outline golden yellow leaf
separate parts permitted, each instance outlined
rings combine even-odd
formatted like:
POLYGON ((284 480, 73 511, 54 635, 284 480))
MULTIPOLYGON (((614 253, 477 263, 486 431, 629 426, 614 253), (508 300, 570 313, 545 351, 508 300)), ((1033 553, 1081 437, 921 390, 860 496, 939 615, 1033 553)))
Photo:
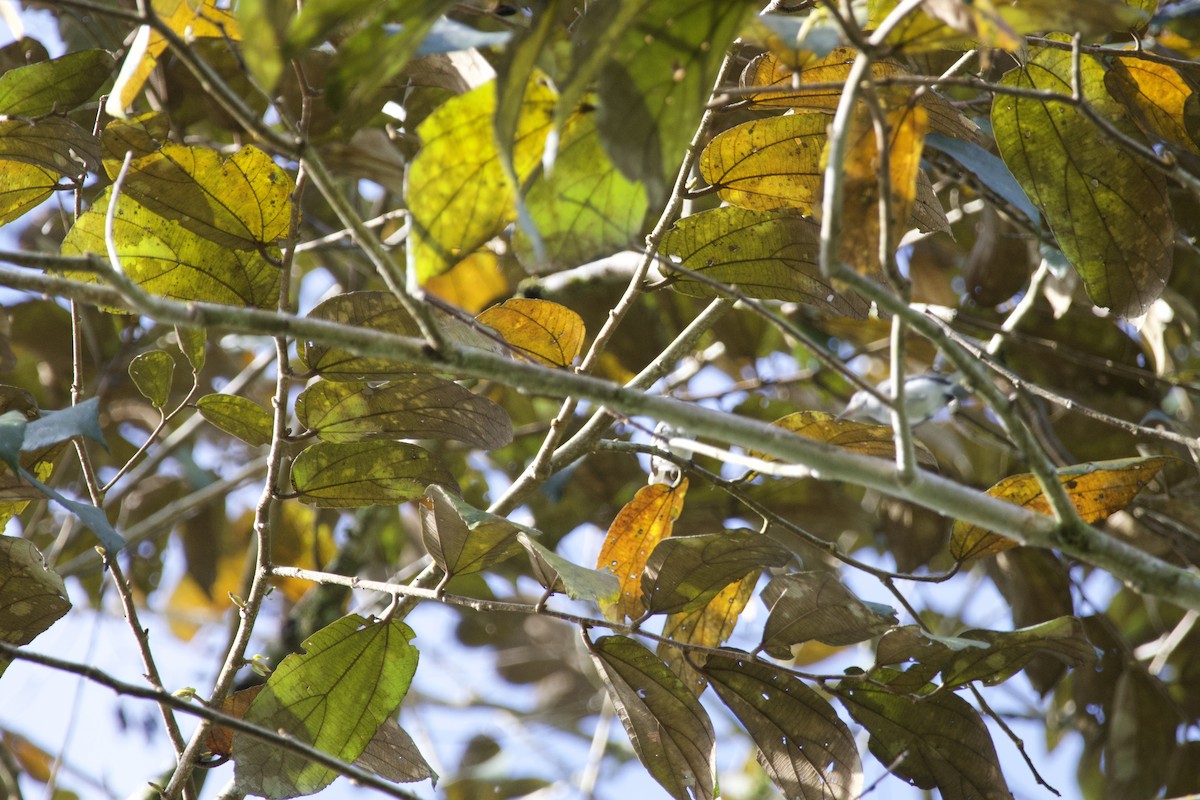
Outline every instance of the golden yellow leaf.
MULTIPOLYGON (((1100 521, 1128 505, 1165 465, 1175 459, 1163 456, 1084 463, 1060 469, 1058 477, 1081 518, 1088 523, 1100 521)), ((963 561, 991 555, 1019 546, 1018 542, 961 520, 955 524, 951 535, 950 550, 955 559, 963 561)), ((1014 504, 1049 515, 1051 511, 1037 480, 1032 474, 1024 473, 1003 479, 988 490, 988 494, 1014 504)))
POLYGON ((478 321, 493 328, 519 353, 536 362, 557 367, 568 367, 581 352, 585 333, 584 323, 577 313, 566 307, 550 301, 525 298, 512 298, 499 305, 491 307, 477 316, 478 321))
POLYGON ((1110 68, 1105 74, 1105 86, 1114 97, 1125 105, 1138 127, 1151 139, 1159 139, 1181 147, 1199 155, 1200 151, 1189 135, 1185 121, 1185 106, 1194 93, 1191 87, 1177 71, 1168 65, 1146 61, 1133 57, 1119 57, 1114 59, 1110 68))
POLYGON ((477 313, 499 296, 509 293, 509 284, 499 265, 499 258, 493 251, 482 249, 471 253, 448 271, 430 278, 424 283, 424 287, 429 293, 471 313, 477 313))
MULTIPOLYGON (((256 685, 237 691, 225 698, 220 707, 222 713, 240 719, 244 717, 246 711, 262 689, 264 685, 256 685)), ((233 752, 234 730, 220 725, 214 725, 209 731, 205 740, 206 748, 215 755, 224 756, 230 756, 233 752)))
POLYGON ((165 611, 170 631, 182 641, 190 641, 203 625, 218 621, 232 605, 230 593, 236 593, 241 587, 245 563, 245 553, 228 553, 219 560, 210 594, 206 593, 200 584, 190 574, 185 574, 176 586, 168 600, 165 611))
POLYGON ((709 143, 700 156, 699 169, 705 181, 718 188, 720 197, 727 202, 750 210, 769 210, 788 206, 810 212, 814 203, 819 202, 822 179, 821 154, 825 143, 828 118, 823 115, 800 114, 767 118, 744 123, 721 133, 709 143))
POLYGON ((13 757, 24 772, 29 776, 42 783, 47 783, 51 778, 56 759, 54 755, 41 748, 25 737, 12 731, 0 730, 0 745, 13 757))
MULTIPOLYGON (((799 411, 785 416, 771 423, 797 435, 834 445, 861 454, 890 459, 895 457, 894 433, 891 426, 839 419, 825 412, 811 411, 799 411)), ((914 442, 918 460, 928 466, 936 466, 936 461, 931 451, 919 442, 914 442)), ((764 454, 753 452, 756 457, 774 460, 764 454)))
POLYGON ((674 522, 681 512, 688 485, 686 477, 675 487, 659 484, 652 484, 641 488, 632 500, 623 507, 609 528, 597 562, 597 569, 610 569, 621 583, 621 595, 616 603, 602 606, 605 617, 616 620, 625 617, 636 619, 641 618, 645 608, 642 598, 641 578, 647 559, 657 543, 671 534, 674 522))
MULTIPOLYGON (((693 611, 668 615, 663 627, 663 635, 677 642, 708 647, 717 647, 726 641, 732 633, 740 616, 752 595, 762 570, 756 570, 739 581, 728 585, 706 605, 693 611)), ((706 679, 688 662, 682 650, 660 642, 657 653, 698 697, 707 684, 706 679)))

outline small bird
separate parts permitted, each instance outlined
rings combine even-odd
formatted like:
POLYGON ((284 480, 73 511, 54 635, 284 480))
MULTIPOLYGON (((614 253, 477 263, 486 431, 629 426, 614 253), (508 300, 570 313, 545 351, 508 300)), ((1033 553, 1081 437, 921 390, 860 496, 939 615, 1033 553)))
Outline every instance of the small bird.
MULTIPOLYGON (((904 399, 906 414, 909 423, 914 426, 929 420, 944 408, 956 408, 958 400, 970 395, 969 391, 958 381, 936 374, 923 374, 906 378, 904 386, 904 399)), ((874 395, 864 390, 855 393, 842 413, 838 415, 838 419, 870 420, 883 424, 891 423, 891 408, 883 403, 874 395)), ((877 386, 878 391, 885 396, 893 397, 892 380, 888 379, 877 386)))

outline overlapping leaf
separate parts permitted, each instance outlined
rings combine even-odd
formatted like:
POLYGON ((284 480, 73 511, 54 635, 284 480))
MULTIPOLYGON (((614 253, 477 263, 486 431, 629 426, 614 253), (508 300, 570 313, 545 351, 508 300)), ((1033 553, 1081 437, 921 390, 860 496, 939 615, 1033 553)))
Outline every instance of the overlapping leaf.
MULTIPOLYGON (((1034 98, 997 95, 992 105, 992 121, 999 152, 1017 180, 1044 215, 1064 254, 1079 274, 1092 301, 1122 316, 1139 316, 1160 295, 1172 270, 1175 230, 1164 176, 1101 132, 1081 111, 1066 104, 1034 98)), ((1003 86, 1071 94, 1071 53, 1046 48, 1036 50, 1026 64, 1004 75, 1003 86)), ((1104 66, 1086 54, 1079 62, 1082 99, 1126 136, 1140 140, 1140 132, 1105 88, 1104 66)))
POLYGON ((615 604, 622 588, 612 572, 586 568, 569 561, 543 546, 525 532, 517 534, 518 541, 526 550, 529 555, 534 575, 545 589, 556 592, 564 592, 573 600, 589 600, 598 604, 615 604))
POLYGON ((699 159, 699 171, 706 182, 716 187, 723 200, 743 208, 762 211, 785 207, 794 208, 810 213, 814 203, 819 202, 823 175, 821 156, 825 144, 828 121, 823 115, 800 114, 764 118, 747 122, 720 133, 706 146, 699 159))
MULTIPOLYGON (((753 211, 732 207, 724 207, 688 216, 678 221, 663 239, 662 251, 680 259, 682 266, 715 281, 731 284, 749 297, 808 303, 826 311, 857 319, 865 319, 870 306, 859 294, 837 290, 819 272, 819 227, 793 210, 753 211)), ((682 272, 673 278, 673 287, 690 296, 713 297, 720 294, 715 288, 682 272)))
POLYGON ((853 735, 826 700, 796 677, 746 657, 730 656, 709 656, 702 670, 722 700, 738 718, 760 750, 760 761, 784 796, 804 800, 849 800, 858 796, 861 789, 862 768, 853 735))
MULTIPOLYGON (((1082 519, 1088 522, 1096 522, 1125 507, 1157 474, 1173 458, 1157 456, 1084 463, 1058 470, 1059 480, 1082 519)), ((958 560, 974 559, 994 554, 1019 545, 1017 541, 989 532, 985 528, 959 520, 951 532, 950 553, 958 560)), ((1052 513, 1035 475, 1024 473, 1003 479, 988 490, 989 495, 1046 514, 1052 513)))
POLYGON ((675 488, 661 483, 642 487, 631 501, 622 508, 608 530, 597 561, 597 569, 608 569, 616 575, 621 584, 621 594, 616 605, 600 604, 605 615, 611 618, 629 617, 635 620, 643 615, 645 608, 642 596, 641 574, 655 546, 666 537, 670 536, 674 522, 681 512, 688 485, 686 477, 675 488))
POLYGON ((15 161, 42 167, 68 177, 76 178, 88 171, 98 169, 100 153, 98 144, 90 132, 67 117, 54 116, 36 120, 22 118, 0 121, 0 161, 15 161))
POLYGON ((536 535, 536 532, 502 517, 474 508, 457 495, 439 486, 430 486, 419 506, 423 541, 432 559, 448 576, 465 575, 480 572, 499 562, 511 557, 522 549, 517 537, 520 532, 536 535))
MULTIPOLYGON (((48 628, 71 608, 66 589, 60 576, 46 566, 43 556, 32 543, 24 539, 10 536, 0 536, 0 641, 19 646, 27 644, 48 628)), ((4 671, 10 660, 0 655, 0 675, 4 671)))
MULTIPOLYGON (((410 164, 406 180, 406 191, 414 229, 409 238, 410 256, 422 281, 443 272, 498 233, 516 217, 515 188, 509 184, 500 163, 491 124, 496 108, 496 86, 492 82, 445 102, 417 128, 424 146, 410 164)), ((513 162, 517 178, 524 181, 538 165, 553 116, 556 96, 543 80, 534 79, 525 95, 513 145, 513 162)))
POLYGON ((581 352, 586 331, 581 317, 573 310, 552 301, 524 298, 512 298, 477 315, 478 321, 494 329, 518 352, 536 362, 555 367, 568 367, 581 352))
POLYGON ((701 609, 728 586, 765 567, 783 567, 791 560, 791 553, 764 535, 748 529, 739 529, 719 533, 665 538, 657 544, 647 560, 641 577, 642 595, 647 614, 684 613, 701 609))
MULTIPOLYGON (((716 647, 724 643, 731 635, 742 612, 753 595, 761 570, 757 570, 748 574, 741 580, 725 587, 704 606, 695 610, 668 615, 663 626, 663 636, 680 643, 711 647, 716 647)), ((698 697, 707 685, 707 679, 689 661, 684 651, 665 642, 659 642, 657 653, 698 697)))
POLYGON ((269 445, 273 437, 274 424, 272 415, 264 408, 248 398, 239 395, 211 394, 197 399, 197 407, 201 415, 208 421, 227 433, 253 446, 269 445))
POLYGON ((591 643, 592 655, 619 716, 642 763, 659 784, 676 800, 710 800, 714 797, 715 775, 714 767, 715 737, 709 717, 685 684, 649 651, 635 641, 623 636, 606 636, 591 643))
MULTIPOLYGON (((814 411, 798 411, 775 420, 772 424, 800 436, 840 447, 860 454, 891 459, 895 458, 894 432, 890 426, 840 419, 829 413, 814 411)), ((928 466, 936 466, 936 460, 932 452, 919 441, 914 443, 918 461, 928 466)), ((766 454, 755 453, 759 457, 771 459, 766 454)))
POLYGON ((1183 76, 1169 65, 1132 57, 1120 57, 1112 60, 1111 68, 1104 75, 1105 85, 1112 96, 1124 105, 1143 134, 1153 140, 1161 140, 1199 155, 1200 150, 1189 134, 1187 122, 1188 104, 1196 93, 1183 76))
MULTIPOLYGON (((402 621, 372 622, 351 614, 322 629, 303 642, 304 653, 288 656, 276 669, 245 712, 246 721, 286 733, 346 761, 354 762, 364 751, 378 729, 403 700, 417 666, 418 652, 410 643, 415 634, 402 621)), ((313 793, 328 785, 337 775, 300 755, 247 736, 234 736, 235 785, 239 790, 271 798, 284 798, 313 793)))
POLYGON ((342 444, 322 442, 307 448, 293 461, 291 476, 293 486, 302 502, 325 508, 341 508, 402 503, 420 497, 430 483, 454 484, 453 477, 428 451, 407 443, 385 440, 342 444))
POLYGON ((66 54, 62 57, 9 70, 0 75, 0 114, 30 118, 44 116, 55 112, 64 113, 91 99, 110 76, 114 62, 110 53, 102 49, 89 49, 66 54))
POLYGON ((769 652, 788 652, 791 645, 813 640, 836 646, 856 643, 880 634, 897 623, 893 610, 885 606, 865 603, 851 593, 832 571, 792 573, 776 577, 762 592, 761 598, 770 609, 760 647, 769 652))
POLYGON ((512 441, 512 425, 506 413, 493 402, 451 381, 425 374, 413 374, 378 385, 356 382, 319 381, 310 386, 296 398, 295 412, 298 420, 326 442, 350 442, 381 438, 399 439, 446 438, 459 440, 477 448, 495 449, 512 441))

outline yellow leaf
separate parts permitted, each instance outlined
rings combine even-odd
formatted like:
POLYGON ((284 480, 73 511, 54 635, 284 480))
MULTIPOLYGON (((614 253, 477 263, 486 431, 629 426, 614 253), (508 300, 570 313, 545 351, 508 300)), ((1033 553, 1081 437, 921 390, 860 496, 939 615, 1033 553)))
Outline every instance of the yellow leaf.
POLYGON ((19 217, 45 200, 54 192, 59 178, 56 173, 44 167, 17 161, 3 160, 0 164, 0 173, 5 177, 0 185, 0 226, 19 217))
POLYGON ((470 254, 447 272, 430 278, 424 284, 425 289, 436 296, 471 313, 477 313, 498 296, 508 293, 509 284, 499 265, 499 257, 491 250, 481 249, 470 254))
POLYGON ((716 136, 701 154, 699 166, 702 177, 712 186, 718 187, 720 197, 727 202, 751 210, 768 210, 784 207, 798 208, 810 213, 814 202, 819 202, 822 178, 821 155, 826 136, 827 118, 822 115, 800 114, 761 119, 741 124, 716 136))
MULTIPOLYGON (((813 411, 800 411, 785 416, 771 423, 797 435, 834 445, 858 453, 883 458, 895 458, 894 433, 890 426, 839 419, 828 413, 813 411)), ((919 442, 914 442, 918 460, 929 466, 936 466, 936 461, 931 451, 919 442)), ((772 459, 764 454, 753 453, 756 457, 772 459)))
POLYGON ((233 604, 228 594, 237 592, 241 586, 245 562, 245 553, 229 553, 219 560, 210 596, 191 575, 185 574, 175 588, 167 602, 166 615, 170 629, 175 636, 184 641, 190 641, 203 625, 218 621, 233 604))
POLYGON ((1149 138, 1163 140, 1197 154, 1200 152, 1188 132, 1185 120, 1185 106, 1194 93, 1191 87, 1178 72, 1168 65, 1146 61, 1133 57, 1118 57, 1113 60, 1111 67, 1105 74, 1105 86, 1114 97, 1125 105, 1137 125, 1149 138))
POLYGON ((642 487, 631 501, 623 507, 609 528, 597 562, 597 569, 610 569, 621 583, 621 595, 615 604, 601 606, 606 618, 617 620, 626 617, 637 619, 641 617, 645 608, 642 598, 641 578, 647 559, 657 543, 671 534, 674 522, 681 512, 688 484, 686 477, 675 488, 658 483, 642 487))
MULTIPOLYGON (((152 9, 161 21, 175 33, 188 42, 201 38, 217 38, 237 41, 242 38, 235 18, 229 10, 217 8, 215 0, 153 0, 152 9)), ((129 49, 105 107, 106 112, 111 116, 120 119, 126 118, 126 110, 141 91, 168 44, 164 37, 144 24, 139 28, 129 49)))
MULTIPOLYGON (((1058 470, 1058 477, 1081 518, 1088 523, 1097 522, 1126 507, 1172 458, 1162 456, 1085 463, 1058 470)), ((982 527, 959 520, 954 526, 950 543, 951 553, 957 560, 962 561, 989 556, 1020 545, 1016 541, 991 532, 982 527)), ((1037 480, 1032 474, 1025 473, 1005 478, 989 489, 988 494, 1014 504, 1049 515, 1051 511, 1037 480)))
MULTIPOLYGON (((717 647, 726 641, 732 633, 741 614, 752 595, 762 570, 755 570, 739 581, 728 585, 703 607, 690 612, 683 612, 669 615, 664 623, 662 635, 677 642, 708 647, 717 647)), ((692 667, 685 656, 685 651, 660 642, 657 653, 698 697, 707 684, 706 679, 692 667)))
POLYGON ((518 352, 534 361, 551 366, 566 367, 581 353, 585 332, 584 323, 577 313, 566 307, 550 301, 524 298, 512 298, 479 314, 478 321, 495 329, 518 352))

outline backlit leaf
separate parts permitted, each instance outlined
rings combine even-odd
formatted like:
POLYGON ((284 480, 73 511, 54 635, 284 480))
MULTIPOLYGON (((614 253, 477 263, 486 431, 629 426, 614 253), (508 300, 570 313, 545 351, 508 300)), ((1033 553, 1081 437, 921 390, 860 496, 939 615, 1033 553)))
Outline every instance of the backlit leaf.
POLYGON ((511 294, 509 282, 503 271, 497 253, 482 247, 461 260, 448 271, 428 279, 423 286, 426 292, 470 313, 478 313, 502 295, 511 294))
POLYGON ((523 531, 517 535, 518 541, 528 552, 535 577, 547 589, 557 592, 565 592, 572 600, 589 600, 598 604, 613 604, 617 602, 621 589, 619 582, 611 572, 586 568, 575 564, 549 550, 523 531))
MULTIPOLYGON (((48 628, 72 607, 60 575, 47 567, 41 553, 27 540, 11 536, 0 536, 0 641, 19 646, 27 644, 48 628)), ((0 655, 0 675, 8 665, 9 659, 0 655)))
MULTIPOLYGON (((401 621, 375 622, 351 614, 311 635, 302 645, 305 653, 290 655, 280 663, 245 713, 246 721, 286 733, 346 761, 353 762, 362 754, 377 730, 403 700, 417 666, 418 652, 410 643, 415 633, 401 621)), ((234 780, 237 789, 270 798, 284 798, 313 793, 330 784, 337 774, 299 755, 247 736, 234 736, 235 771, 234 780)))
POLYGON ((944 800, 1012 800, 999 765, 992 739, 978 712, 953 692, 922 693, 922 697, 913 697, 902 691, 889 691, 889 685, 903 680, 903 672, 881 668, 870 672, 871 682, 844 678, 835 691, 853 718, 870 732, 869 748, 879 761, 897 775, 924 789, 938 788, 944 800))
POLYGON ((328 442, 352 442, 379 438, 402 439, 444 438, 455 439, 479 448, 496 449, 512 442, 512 425, 506 413, 492 401, 453 382, 428 374, 413 374, 378 385, 364 383, 319 381, 309 386, 296 400, 296 416, 302 424, 328 442))
POLYGON ((203 369, 206 358, 207 331, 203 328, 188 328, 176 326, 175 333, 182 353, 194 372, 198 373, 203 369))
POLYGON ((598 87, 598 129, 611 158, 628 178, 644 182, 651 204, 657 207, 665 198, 678 165, 704 111, 726 51, 751 8, 739 0, 717 3, 706 0, 682 0, 671 3, 648 3, 624 31, 612 50, 613 57, 600 67, 598 87))
MULTIPOLYGON (((663 626, 663 636, 677 642, 716 648, 731 636, 740 615, 753 595, 761 570, 757 570, 748 574, 741 580, 725 587, 704 606, 696 610, 668 615, 663 626)), ((660 641, 657 653, 698 697, 707 685, 707 679, 691 665, 684 651, 660 641)))
POLYGON ((760 597, 770 610, 765 626, 761 648, 770 651, 784 651, 792 645, 812 640, 835 646, 853 644, 880 634, 897 623, 892 609, 876 604, 867 604, 852 594, 832 571, 792 573, 775 577, 763 591, 760 597))
POLYGON ((131 361, 129 367, 129 374, 139 392, 150 401, 155 408, 162 409, 166 404, 171 388, 175 365, 174 358, 165 351, 155 350, 140 354, 131 361))
POLYGON ((501 561, 508 559, 522 549, 516 535, 522 531, 536 535, 536 532, 502 517, 475 508, 466 503, 462 498, 440 486, 430 486, 419 506, 423 541, 434 562, 449 576, 464 575, 480 572, 501 561))
POLYGON ((612 2, 588 4, 579 19, 571 27, 571 64, 567 75, 559 82, 560 102, 555 121, 556 127, 562 128, 568 116, 593 87, 595 77, 621 45, 622 36, 641 14, 650 0, 616 0, 612 2))
MULTIPOLYGON (((997 94, 992 107, 992 122, 1000 154, 1022 187, 1044 215, 1062 251, 1082 278, 1091 301, 1122 316, 1139 316, 1160 295, 1172 268, 1175 232, 1164 176, 1101 132, 1082 112, 1063 103, 997 94)), ((1006 86, 1071 94, 1071 52, 1037 48, 1028 63, 1007 73, 1001 82, 1006 86)), ((1142 137, 1119 103, 1110 97, 1104 85, 1104 67, 1093 56, 1080 57, 1082 98, 1123 133, 1137 140, 1142 137)))
MULTIPOLYGON (((113 239, 124 273, 147 292, 172 299, 264 308, 276 306, 279 287, 279 271, 260 251, 229 249, 153 212, 127 196, 122 196, 114 218, 113 239)), ((112 192, 109 188, 90 210, 81 215, 63 240, 62 249, 65 255, 97 254, 107 259, 105 236, 106 215, 112 192)), ((70 276, 82 280, 97 281, 97 276, 79 272, 70 276)))
POLYGON ((729 585, 764 567, 783 567, 791 560, 791 553, 764 535, 747 528, 702 535, 669 537, 659 542, 648 558, 641 579, 643 600, 648 614, 682 613, 701 609, 729 585))
POLYGON ((58 58, 12 69, 0 75, 0 114, 11 116, 38 117, 56 112, 64 113, 91 99, 110 76, 114 63, 111 54, 102 49, 89 49, 67 54, 58 58))
MULTIPOLYGON (((443 272, 498 233, 516 217, 515 188, 509 184, 500 163, 494 137, 492 121, 495 112, 496 86, 492 82, 445 102, 417 128, 423 146, 409 166, 405 187, 414 226, 407 245, 415 250, 410 255, 421 281, 443 272)), ((525 95, 513 145, 513 160, 517 177, 523 182, 539 163, 554 111, 555 92, 541 80, 534 80, 525 95)))
POLYGON ((197 399, 197 407, 201 415, 208 421, 222 430, 252 446, 270 445, 273 437, 274 423, 272 414, 253 401, 243 396, 223 394, 211 394, 197 399))
MULTIPOLYGON (((734 207, 723 207, 694 214, 677 221, 664 238, 662 251, 681 260, 682 266, 716 281, 731 284, 749 297, 808 303, 829 312, 857 319, 865 319, 870 305, 858 294, 834 289, 829 280, 821 277, 819 266, 819 225, 793 210, 751 211, 734 207)), ((671 285, 682 293, 700 297, 714 297, 720 295, 715 288, 686 274, 678 274, 671 285)), ((670 273, 669 266, 663 265, 664 272, 670 273)))
POLYGON ((537 172, 525 197, 526 206, 543 242, 546 261, 538 263, 528 236, 520 228, 514 233, 513 248, 523 266, 532 273, 539 274, 571 268, 623 249, 632 243, 641 229, 647 206, 645 190, 641 185, 628 179, 617 169, 601 145, 593 112, 573 115, 564 131, 552 170, 537 172))
POLYGON ((716 692, 744 726, 761 752, 760 761, 785 797, 806 800, 852 800, 861 792, 862 768, 853 735, 826 700, 796 677, 747 657, 731 656, 709 656, 703 670, 716 692))
MULTIPOLYGON (((1172 458, 1157 456, 1085 463, 1057 470, 1059 479, 1081 518, 1090 523, 1099 521, 1128 505, 1172 458)), ((1017 541, 989 532, 985 528, 959 520, 951 532, 950 553, 958 560, 974 559, 994 554, 1019 545, 1017 541)), ((986 494, 1049 515, 1051 510, 1034 475, 1026 473, 1007 477, 990 488, 986 494)))
POLYGON ((411 444, 385 440, 368 442, 340 444, 321 442, 306 449, 293 461, 291 476, 293 486, 302 502, 324 508, 340 508, 396 504, 421 497, 430 483, 453 484, 453 478, 428 451, 411 444))
MULTIPOLYGON (((895 459, 894 432, 890 426, 837 418, 830 413, 814 411, 798 411, 775 420, 772 424, 800 436, 840 447, 861 454, 890 459, 895 459)), ((918 461, 928 466, 936 466, 936 460, 929 448, 919 442, 913 442, 918 461)), ((765 454, 754 453, 758 457, 774 460, 765 454)))
POLYGON ((821 115, 800 114, 765 118, 744 123, 719 134, 706 146, 699 159, 700 172, 705 181, 718 188, 722 199, 740 207, 759 211, 788 207, 810 212, 815 201, 819 203, 822 180, 821 155, 825 142, 828 119, 821 115))
POLYGON ((1149 139, 1165 141, 1199 155, 1200 150, 1189 134, 1185 119, 1186 105, 1195 93, 1191 85, 1174 69, 1168 65, 1131 57, 1119 57, 1112 60, 1110 69, 1104 75, 1105 84, 1112 96, 1124 105, 1143 134, 1149 139))
POLYGON ((21 119, 11 119, 0 121, 0 160, 11 160, 42 167, 68 177, 78 177, 87 171, 99 168, 100 151, 97 141, 89 132, 69 118, 53 116, 37 120, 21 119))
POLYGON ((566 307, 550 301, 524 298, 513 298, 480 313, 476 319, 494 329, 518 352, 536 362, 555 367, 568 367, 581 354, 585 332, 584 323, 577 313, 566 307))
POLYGON ((661 540, 671 535, 673 524, 681 512, 689 481, 685 477, 675 488, 664 484, 653 484, 640 488, 633 499, 622 508, 608 530, 597 561, 597 569, 609 569, 621 583, 621 596, 615 605, 601 604, 606 617, 617 619, 624 617, 638 619, 643 615, 645 608, 642 596, 641 574, 652 551, 661 540))
POLYGON ((56 189, 58 182, 58 174, 44 167, 16 161, 0 161, 0 169, 5 177, 0 186, 0 226, 21 216, 47 199, 56 189))
POLYGON ((708 715, 686 686, 663 663, 636 641, 623 636, 606 636, 591 643, 591 652, 618 714, 642 763, 659 784, 676 800, 711 800, 714 796, 714 769, 715 737, 708 715))

